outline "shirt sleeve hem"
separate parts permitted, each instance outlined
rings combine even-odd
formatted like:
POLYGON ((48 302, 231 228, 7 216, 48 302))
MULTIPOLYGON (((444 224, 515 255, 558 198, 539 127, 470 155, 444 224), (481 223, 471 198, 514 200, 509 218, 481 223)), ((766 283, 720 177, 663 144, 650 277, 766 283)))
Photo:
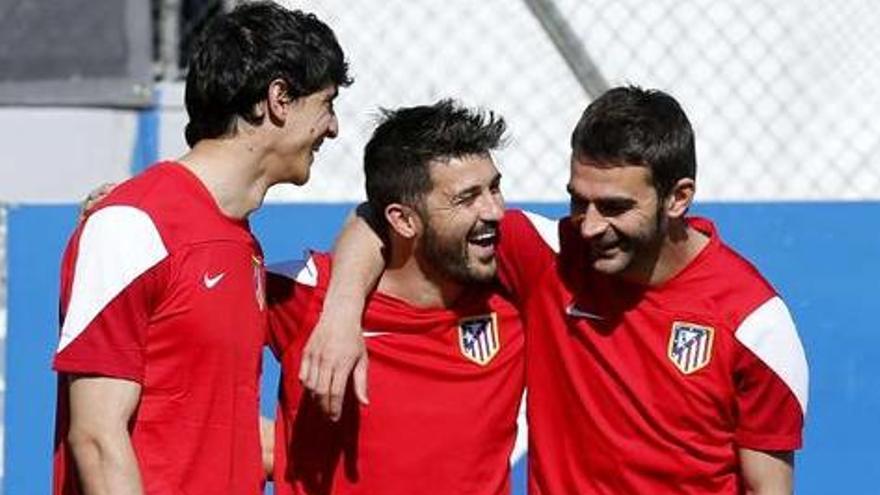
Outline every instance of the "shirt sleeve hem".
POLYGON ((738 447, 752 450, 767 451, 793 451, 802 448, 802 437, 800 434, 784 435, 774 435, 743 433, 736 434, 736 442, 738 447))
POLYGON ((72 360, 68 359, 60 359, 56 358, 53 362, 53 370, 60 373, 87 375, 93 375, 124 379, 143 384, 143 373, 133 370, 129 367, 117 364, 104 362, 72 360))

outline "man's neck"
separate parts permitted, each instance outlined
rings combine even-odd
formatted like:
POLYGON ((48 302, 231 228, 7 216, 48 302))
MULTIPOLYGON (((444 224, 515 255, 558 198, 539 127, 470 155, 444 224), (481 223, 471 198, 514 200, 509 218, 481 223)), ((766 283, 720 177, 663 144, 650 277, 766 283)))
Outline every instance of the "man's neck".
POLYGON ((379 281, 377 290, 405 301, 413 306, 421 308, 447 308, 452 306, 464 290, 463 286, 437 273, 429 267, 421 266, 415 256, 407 256, 397 260, 392 253, 392 258, 379 281))
POLYGON ((223 213, 232 218, 243 219, 260 206, 270 184, 261 165, 262 158, 258 148, 242 140, 234 138, 219 138, 200 141, 193 149, 178 160, 184 166, 196 175, 210 193, 223 213))
POLYGON ((702 251, 709 243, 709 237, 688 225, 684 220, 676 224, 670 226, 666 235, 662 240, 650 262, 633 273, 623 277, 642 285, 655 286, 660 285, 671 279, 687 267, 702 251))

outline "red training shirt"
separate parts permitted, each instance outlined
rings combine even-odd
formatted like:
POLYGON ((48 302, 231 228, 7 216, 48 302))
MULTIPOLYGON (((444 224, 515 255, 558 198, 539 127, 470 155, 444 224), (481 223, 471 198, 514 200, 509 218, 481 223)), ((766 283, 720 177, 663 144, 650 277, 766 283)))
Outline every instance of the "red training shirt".
POLYGON ((722 243, 710 221, 692 218, 689 223, 711 239, 703 251, 673 278, 657 286, 641 286, 595 272, 586 258, 587 247, 569 220, 555 222, 513 210, 506 215, 501 225, 500 270, 504 283, 516 294, 527 330, 527 373, 529 432, 529 489, 531 495, 652 493, 733 494, 744 492, 738 460, 738 448, 772 451, 799 449, 807 398, 807 365, 796 329, 784 302, 753 266, 722 243))
POLYGON ((320 315, 330 275, 330 257, 315 253, 304 267, 282 269, 287 275, 269 273, 270 331, 272 347, 282 364, 280 411, 276 424, 275 494, 404 495, 435 493, 463 495, 502 495, 510 492, 509 462, 516 434, 516 417, 524 386, 523 331, 516 309, 495 290, 477 289, 460 296, 460 302, 450 309, 416 308, 395 297, 375 292, 368 301, 363 322, 369 360, 368 379, 371 404, 361 407, 353 396, 347 397, 341 422, 332 424, 305 394, 297 378, 303 347, 320 315))
POLYGON ((115 188, 74 232, 64 255, 61 286, 61 338, 53 366, 59 373, 53 494, 72 495, 80 493, 76 466, 65 438, 69 427, 67 374, 96 375, 132 380, 142 386, 139 404, 130 422, 130 433, 145 490, 148 495, 216 494, 247 495, 262 493, 262 467, 258 428, 258 393, 262 346, 265 340, 264 272, 260 247, 249 231, 248 223, 223 216, 209 192, 193 174, 177 163, 161 163, 115 188))

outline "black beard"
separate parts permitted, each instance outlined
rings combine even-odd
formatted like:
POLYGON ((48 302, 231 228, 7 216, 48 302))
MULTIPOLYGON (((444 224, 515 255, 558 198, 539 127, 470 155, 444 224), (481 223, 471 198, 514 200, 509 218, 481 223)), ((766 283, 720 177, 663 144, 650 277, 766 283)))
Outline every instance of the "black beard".
POLYGON ((489 227, 480 228, 479 231, 469 232, 467 236, 458 243, 444 243, 438 234, 429 223, 425 222, 426 227, 421 247, 423 257, 433 270, 444 276, 462 284, 482 284, 492 282, 496 277, 483 278, 476 276, 470 268, 467 253, 467 238, 486 231, 489 227))

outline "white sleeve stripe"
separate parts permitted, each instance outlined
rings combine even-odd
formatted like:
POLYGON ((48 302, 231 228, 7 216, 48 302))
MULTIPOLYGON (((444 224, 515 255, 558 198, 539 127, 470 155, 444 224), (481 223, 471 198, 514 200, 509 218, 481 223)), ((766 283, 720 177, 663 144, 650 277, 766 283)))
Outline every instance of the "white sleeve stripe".
POLYGON ((300 269, 295 278, 295 281, 303 285, 311 287, 317 287, 318 281, 318 271, 313 257, 310 256, 305 265, 300 269))
POLYGON ((530 222, 545 243, 557 254, 560 250, 560 245, 558 229, 558 220, 553 220, 532 212, 523 211, 523 213, 530 222))
POLYGON ((803 413, 806 414, 808 402, 808 366, 803 348, 790 313, 784 302, 778 297, 773 297, 752 312, 740 325, 736 332, 736 339, 754 354, 779 376, 782 381, 788 386, 799 402, 803 413))
POLYGON ((77 338, 103 309, 132 282, 167 256, 167 251, 159 233, 149 216, 141 210, 128 206, 112 206, 99 210, 89 217, 80 236, 72 288, 57 351, 61 351, 77 338))

